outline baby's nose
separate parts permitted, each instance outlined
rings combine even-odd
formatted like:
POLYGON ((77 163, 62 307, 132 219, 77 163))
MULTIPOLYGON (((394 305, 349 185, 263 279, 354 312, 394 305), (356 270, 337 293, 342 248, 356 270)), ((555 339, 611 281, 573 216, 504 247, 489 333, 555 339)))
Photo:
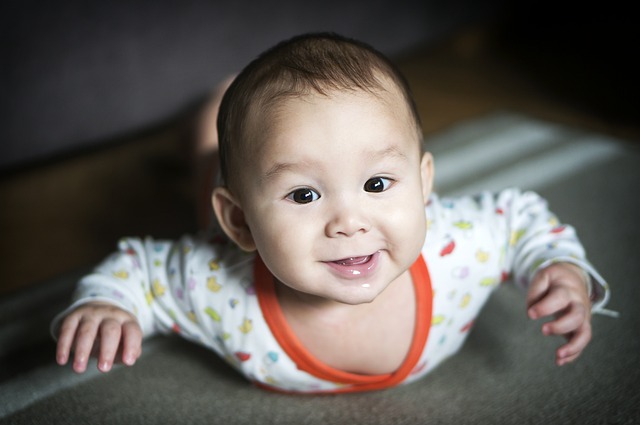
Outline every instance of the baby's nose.
POLYGON ((327 222, 325 230, 327 237, 351 237, 358 233, 365 233, 369 231, 371 227, 371 224, 366 212, 360 206, 352 206, 346 207, 344 206, 337 209, 333 217, 327 222))

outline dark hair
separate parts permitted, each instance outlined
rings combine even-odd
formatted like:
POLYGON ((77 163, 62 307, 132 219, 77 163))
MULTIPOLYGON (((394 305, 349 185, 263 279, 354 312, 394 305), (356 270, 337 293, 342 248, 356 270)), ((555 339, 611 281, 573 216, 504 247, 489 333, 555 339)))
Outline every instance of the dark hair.
MULTIPOLYGON (((224 95, 220 108, 217 121, 220 155, 220 167, 223 181, 228 187, 230 183, 230 170, 234 167, 239 169, 242 158, 251 152, 247 142, 248 135, 246 123, 252 112, 261 112, 284 98, 304 95, 314 92, 325 95, 334 90, 361 90, 373 93, 384 88, 384 78, 390 79, 397 87, 405 99, 420 139, 421 131, 420 119, 407 82, 393 63, 382 54, 367 44, 332 33, 313 33, 298 36, 282 42, 266 51, 250 63, 236 78, 224 95)), ((232 172, 235 177, 239 171, 232 172)))

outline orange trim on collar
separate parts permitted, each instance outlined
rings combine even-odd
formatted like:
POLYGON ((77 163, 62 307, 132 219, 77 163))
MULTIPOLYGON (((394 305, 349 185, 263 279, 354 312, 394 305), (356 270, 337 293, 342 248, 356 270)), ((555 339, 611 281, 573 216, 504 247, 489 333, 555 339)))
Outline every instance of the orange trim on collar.
MULTIPOLYGON (((414 369, 421 356, 429 334, 432 315, 432 286, 428 270, 423 257, 419 256, 410 269, 412 279, 416 296, 416 320, 412 344, 403 363, 395 372, 381 375, 365 375, 342 371, 329 366, 315 358, 300 342, 286 321, 276 295, 274 279, 260 257, 256 256, 254 271, 255 282, 258 300, 265 319, 272 333, 282 348, 298 367, 302 370, 321 379, 341 384, 346 386, 329 392, 336 393, 377 390, 394 386, 402 382, 414 369)), ((264 388, 279 390, 266 385, 260 384, 264 388)))

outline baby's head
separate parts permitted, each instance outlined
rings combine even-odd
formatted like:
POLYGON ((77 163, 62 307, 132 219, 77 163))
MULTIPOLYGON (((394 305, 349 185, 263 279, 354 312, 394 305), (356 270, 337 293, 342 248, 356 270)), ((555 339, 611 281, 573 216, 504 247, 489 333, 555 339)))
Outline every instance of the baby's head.
POLYGON ((329 33, 301 35, 283 42, 266 51, 251 63, 240 73, 224 96, 218 116, 218 131, 222 179, 226 186, 233 188, 247 170, 247 162, 272 119, 278 116, 279 108, 286 99, 299 98, 312 94, 329 96, 333 92, 352 92, 361 91, 374 94, 391 88, 401 94, 406 111, 406 119, 415 127, 417 144, 422 142, 422 132, 419 116, 407 82, 392 62, 379 52, 366 44, 329 33))
POLYGON ((242 249, 256 250, 275 277, 287 287, 319 299, 330 299, 353 304, 371 301, 416 260, 424 241, 426 221, 424 209, 431 188, 432 172, 431 155, 422 153, 420 121, 407 84, 388 59, 367 45, 330 34, 300 36, 282 43, 267 51, 244 69, 225 93, 218 116, 221 168, 224 185, 213 192, 214 210, 223 229, 242 249))

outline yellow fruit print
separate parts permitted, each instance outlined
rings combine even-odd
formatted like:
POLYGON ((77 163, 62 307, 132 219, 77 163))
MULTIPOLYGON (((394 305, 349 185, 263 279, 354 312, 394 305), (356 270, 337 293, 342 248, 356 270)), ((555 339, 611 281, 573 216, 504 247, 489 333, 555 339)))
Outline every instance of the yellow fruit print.
POLYGON ((194 312, 193 311, 189 311, 187 314, 188 319, 192 322, 197 324, 198 322, 197 318, 194 312))
POLYGON ((560 223, 556 216, 551 216, 548 221, 548 223, 553 227, 557 227, 560 223))
POLYGON ((497 278, 492 277, 488 277, 483 279, 480 281, 480 286, 487 287, 498 285, 499 281, 497 278))
POLYGON ((156 261, 155 259, 153 263, 154 265, 154 266, 158 267, 162 266, 162 261, 158 259, 156 259, 156 261))
POLYGON ((252 321, 249 319, 245 318, 243 322, 238 328, 242 333, 246 334, 250 332, 251 332, 252 328, 253 328, 252 321))
POLYGON ((213 259, 211 260, 210 260, 208 264, 211 271, 214 271, 219 270, 219 264, 217 260, 213 259))
POLYGON ((472 223, 468 221, 461 220, 453 223, 454 226, 462 230, 469 230, 473 228, 473 223, 472 223))
POLYGON ((510 240, 510 244, 511 246, 515 246, 526 233, 526 229, 518 229, 520 230, 512 231, 510 240))
POLYGON ((154 279, 152 283, 152 290, 153 294, 155 297, 159 297, 163 296, 166 290, 166 287, 162 285, 158 279, 154 279))
POLYGON ((206 307, 204 310, 205 313, 213 320, 217 322, 221 322, 221 318, 217 311, 210 307, 206 307))
POLYGON ((445 317, 442 315, 437 315, 432 317, 432 326, 438 325, 443 323, 445 321, 445 317))
POLYGON ((207 288, 213 292, 218 292, 223 287, 219 284, 218 284, 216 279, 214 276, 207 278, 207 288))
POLYGON ((169 310, 168 312, 169 316, 173 319, 174 322, 177 322, 178 320, 177 315, 174 310, 169 310))
POLYGON ((471 300, 471 295, 468 293, 464 295, 459 305, 460 308, 466 308, 470 302, 471 300))
POLYGON ((154 297, 153 293, 150 291, 146 291, 145 296, 146 300, 149 306, 150 305, 151 305, 153 301, 154 297))
POLYGON ((125 270, 119 270, 113 272, 113 276, 114 276, 119 279, 126 280, 124 279, 128 279, 129 275, 129 273, 125 270))
POLYGON ((485 263, 489 260, 490 256, 490 253, 486 251, 479 249, 476 253, 476 257, 477 261, 481 263, 485 263))

